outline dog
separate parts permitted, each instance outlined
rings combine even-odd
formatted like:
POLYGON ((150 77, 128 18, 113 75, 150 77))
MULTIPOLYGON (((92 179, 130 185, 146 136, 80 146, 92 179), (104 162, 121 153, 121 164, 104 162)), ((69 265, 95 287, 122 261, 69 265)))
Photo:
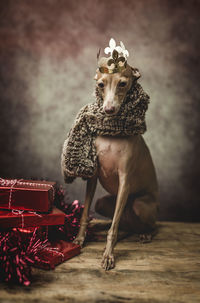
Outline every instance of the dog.
MULTIPOLYGON (((85 238, 88 221, 88 215, 90 207, 96 188, 97 180, 99 180, 104 189, 110 194, 96 201, 95 211, 106 217, 112 218, 112 223, 107 235, 107 241, 101 264, 104 269, 107 270, 114 268, 115 264, 114 255, 114 248, 117 240, 118 228, 128 231, 146 235, 150 234, 155 228, 157 215, 159 207, 158 194, 158 184, 154 165, 148 148, 142 136, 140 135, 133 135, 129 136, 98 136, 95 141, 98 158, 98 168, 96 174, 91 178, 87 180, 86 195, 84 205, 84 209, 81 220, 78 234, 74 241, 75 244, 83 245, 85 238)), ((103 73, 98 69, 94 78, 99 91, 100 91, 103 99, 103 109, 106 116, 114 116, 119 110, 131 86, 140 76, 139 71, 128 65, 122 71, 115 73, 103 73)))

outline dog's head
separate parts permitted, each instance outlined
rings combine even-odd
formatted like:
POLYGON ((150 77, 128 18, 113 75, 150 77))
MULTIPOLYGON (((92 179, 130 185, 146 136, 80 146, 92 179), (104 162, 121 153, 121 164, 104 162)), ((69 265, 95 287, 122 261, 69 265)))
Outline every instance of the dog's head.
POLYGON ((129 56, 129 52, 126 50, 124 45, 122 41, 120 41, 120 46, 117 46, 115 41, 112 37, 109 42, 109 46, 104 49, 105 54, 110 54, 110 57, 103 57, 99 59, 100 51, 97 55, 98 61, 98 68, 95 77, 97 88, 99 94, 102 98, 103 102, 103 109, 106 115, 115 115, 119 111, 120 107, 133 83, 135 81, 140 77, 139 71, 135 68, 133 68, 127 64, 127 57, 129 56))
MULTIPOLYGON (((110 73, 101 73, 99 69, 97 69, 96 74, 94 78, 96 81, 97 88, 103 100, 103 109, 106 115, 115 115, 119 111, 120 107, 123 102, 125 98, 127 93, 131 87, 133 83, 133 81, 136 81, 140 76, 138 69, 134 68, 131 67, 127 64, 126 68, 120 72, 116 73, 108 74, 110 73)), ((103 63, 100 65, 103 66, 103 63)))

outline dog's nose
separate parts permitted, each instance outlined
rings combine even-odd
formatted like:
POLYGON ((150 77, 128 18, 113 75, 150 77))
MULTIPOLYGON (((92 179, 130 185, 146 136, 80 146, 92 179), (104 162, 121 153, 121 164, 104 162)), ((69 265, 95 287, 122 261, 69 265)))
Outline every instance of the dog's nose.
POLYGON ((104 109, 105 113, 109 114, 113 114, 115 111, 115 107, 113 106, 109 107, 105 107, 104 109))

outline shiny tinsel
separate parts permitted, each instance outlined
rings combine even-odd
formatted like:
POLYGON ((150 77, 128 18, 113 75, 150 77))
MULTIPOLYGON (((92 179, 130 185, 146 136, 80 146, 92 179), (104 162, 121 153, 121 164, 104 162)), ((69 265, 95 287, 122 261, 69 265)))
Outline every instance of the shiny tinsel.
POLYGON ((33 233, 25 233, 21 232, 17 229, 14 230, 0 233, 0 279, 1 281, 18 283, 27 286, 31 283, 31 266, 36 260, 39 261, 39 250, 46 244, 47 240, 42 240, 38 237, 36 228, 33 233))

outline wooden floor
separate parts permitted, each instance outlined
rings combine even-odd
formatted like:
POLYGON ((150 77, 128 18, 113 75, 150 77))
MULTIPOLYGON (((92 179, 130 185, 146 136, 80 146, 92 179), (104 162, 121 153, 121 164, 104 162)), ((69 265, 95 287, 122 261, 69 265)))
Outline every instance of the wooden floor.
POLYGON ((117 245, 115 250, 116 260, 116 268, 106 273, 100 266, 102 253, 105 245, 105 231, 99 233, 99 238, 97 242, 91 242, 86 244, 80 255, 60 265, 53 271, 45 271, 34 269, 34 281, 30 287, 10 286, 4 284, 0 284, 0 302, 6 303, 27 302, 41 303, 76 302, 95 302, 104 303, 111 302, 115 303, 122 302, 131 302, 142 303, 153 302, 157 303, 174 302, 185 302, 189 303, 196 302, 200 303, 200 224, 176 223, 163 222, 159 224, 159 232, 150 244, 140 244, 137 236, 131 236, 120 241, 117 245))

